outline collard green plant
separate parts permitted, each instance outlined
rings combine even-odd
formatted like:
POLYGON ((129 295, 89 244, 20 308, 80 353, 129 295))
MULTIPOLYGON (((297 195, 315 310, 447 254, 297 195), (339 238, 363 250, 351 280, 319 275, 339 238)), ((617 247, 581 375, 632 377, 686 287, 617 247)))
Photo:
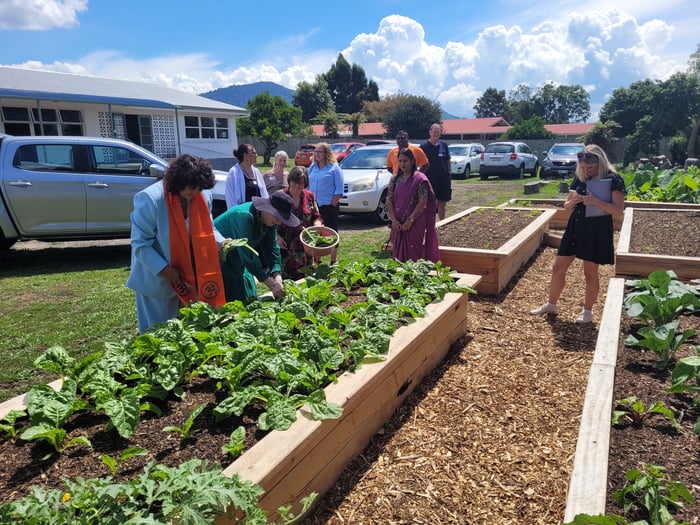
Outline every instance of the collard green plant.
POLYGON ((677 523, 673 516, 674 512, 684 508, 685 503, 694 504, 694 498, 682 482, 671 480, 668 476, 664 467, 640 463, 639 468, 630 469, 626 474, 626 483, 624 487, 615 491, 613 495, 616 504, 623 508, 623 513, 627 514, 634 508, 639 508, 644 510, 649 518, 651 525, 671 525, 677 523))
POLYGON ((163 432, 177 432, 183 441, 192 437, 196 430, 194 427, 194 423, 196 419, 206 407, 208 403, 202 403, 193 409, 183 423, 182 427, 170 426, 163 427, 163 432))
POLYGON ((0 432, 4 433, 6 437, 10 438, 14 438, 18 433, 16 425, 18 420, 25 418, 27 414, 25 410, 10 410, 0 421, 0 432))
POLYGON ((628 315, 638 319, 645 324, 659 326, 667 323, 673 320, 685 310, 692 312, 700 312, 700 286, 696 284, 687 284, 677 279, 676 274, 670 270, 658 270, 650 274, 647 279, 629 280, 625 283, 629 289, 625 296, 623 304, 628 315))
POLYGON ((646 164, 633 171, 626 171, 621 174, 626 187, 628 200, 689 203, 700 203, 700 170, 695 166, 689 166, 688 170, 678 169, 659 169, 650 164, 646 164))
MULTIPOLYGON (((700 346, 695 345, 694 348, 696 355, 687 357, 679 360, 673 370, 671 378, 671 386, 667 391, 671 393, 689 393, 693 395, 693 402, 694 406, 700 405, 700 346)), ((700 437, 700 417, 698 417, 694 426, 694 433, 700 437)))
POLYGON ((686 329, 679 333, 677 330, 680 322, 676 320, 656 327, 646 326, 639 329, 636 336, 630 335, 624 340, 624 344, 628 346, 639 346, 647 348, 653 351, 660 358, 654 366, 658 369, 666 368, 680 346, 695 335, 695 331, 691 329, 686 329))

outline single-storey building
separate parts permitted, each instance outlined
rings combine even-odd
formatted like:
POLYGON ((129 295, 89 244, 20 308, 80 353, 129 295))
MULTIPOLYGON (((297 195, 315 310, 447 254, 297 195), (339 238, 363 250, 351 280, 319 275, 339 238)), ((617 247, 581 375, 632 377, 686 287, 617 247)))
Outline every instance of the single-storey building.
MULTIPOLYGON (((481 142, 486 143, 499 140, 500 136, 510 129, 511 125, 501 117, 491 117, 487 118, 457 119, 443 119, 442 124, 443 129, 442 138, 449 142, 481 142)), ((574 124, 548 124, 544 127, 554 134, 558 141, 572 141, 588 132, 595 125, 590 123, 576 123, 574 124)), ((354 138, 361 141, 372 139, 387 138, 391 140, 395 137, 389 137, 382 123, 376 122, 372 123, 362 123, 359 127, 359 136, 354 138)), ((340 128, 340 136, 347 140, 352 134, 352 126, 345 125, 340 128)), ((313 130, 315 135, 320 138, 324 136, 324 125, 314 125, 313 130)), ((428 129, 424 137, 409 137, 415 142, 419 142, 428 138, 428 129)))
POLYGON ((129 140, 150 150, 162 158, 169 159, 185 152, 211 159, 216 169, 228 169, 231 165, 233 150, 237 148, 236 118, 248 116, 247 110, 236 106, 154 84, 6 67, 0 67, 0 133, 15 135, 68 135, 109 137, 129 140))

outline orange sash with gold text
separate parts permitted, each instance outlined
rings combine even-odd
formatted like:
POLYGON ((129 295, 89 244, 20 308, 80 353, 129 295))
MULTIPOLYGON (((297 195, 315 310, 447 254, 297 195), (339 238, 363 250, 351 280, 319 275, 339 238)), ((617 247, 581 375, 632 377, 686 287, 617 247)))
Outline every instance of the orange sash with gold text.
POLYGON ((165 194, 168 208, 171 265, 180 271, 189 287, 172 287, 184 305, 192 301, 200 300, 217 307, 225 303, 224 289, 216 243, 209 209, 202 194, 198 194, 190 201, 189 216, 190 230, 189 235, 179 196, 170 193, 166 190, 165 194))

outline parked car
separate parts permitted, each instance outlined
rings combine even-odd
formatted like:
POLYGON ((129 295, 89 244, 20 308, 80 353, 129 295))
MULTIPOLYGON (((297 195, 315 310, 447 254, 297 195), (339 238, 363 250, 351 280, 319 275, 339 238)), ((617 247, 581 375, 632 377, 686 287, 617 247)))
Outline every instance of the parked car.
POLYGON ((315 144, 304 144, 300 146, 295 155, 295 165, 300 166, 309 167, 313 161, 313 153, 315 148, 315 144))
POLYGON ((586 146, 582 143, 555 143, 546 154, 542 162, 541 178, 553 178, 557 177, 566 178, 573 176, 577 165, 577 154, 586 146))
POLYGON ((365 142, 365 145, 369 146, 370 145, 374 145, 393 144, 395 147, 395 143, 394 141, 379 139, 370 139, 365 142))
MULTIPOLYGON (((147 150, 130 142, 111 138, 76 136, 14 136, 0 135, 0 248, 7 248, 21 239, 62 240, 128 238, 131 230, 130 214, 133 208, 133 197, 138 192, 161 178, 167 165, 166 161, 147 150)), ((212 190, 214 214, 226 210, 225 195, 226 172, 215 171, 216 185, 212 190)))
POLYGON ((465 144, 449 144, 448 149, 450 154, 451 164, 451 174, 453 178, 460 179, 465 179, 470 177, 471 173, 479 171, 480 163, 480 155, 485 149, 483 145, 479 143, 467 143, 465 144))
POLYGON ((485 180, 492 175, 503 177, 516 177, 522 179, 526 172, 535 177, 539 169, 539 161, 537 157, 532 151, 527 144, 520 142, 494 142, 487 145, 480 159, 480 179, 485 180))
POLYGON ((389 222, 389 218, 386 206, 387 189, 391 175, 386 168, 386 160, 388 152, 395 147, 395 144, 382 144, 384 145, 367 146, 357 149, 340 163, 344 179, 344 192, 339 204, 341 214, 369 214, 374 221, 380 224, 385 224, 389 222))
POLYGON ((357 149, 366 145, 364 143, 356 142, 338 142, 330 145, 338 163, 351 153, 357 149))

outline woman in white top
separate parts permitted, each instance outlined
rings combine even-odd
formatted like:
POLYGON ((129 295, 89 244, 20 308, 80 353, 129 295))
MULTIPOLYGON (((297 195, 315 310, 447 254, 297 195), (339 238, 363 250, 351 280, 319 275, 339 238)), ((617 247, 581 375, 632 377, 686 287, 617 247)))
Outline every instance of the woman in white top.
POLYGON ((269 195, 262 175, 255 165, 257 158, 257 153, 253 145, 244 143, 240 145, 234 152, 234 156, 238 159, 238 163, 231 168, 226 181, 225 194, 227 209, 245 202, 250 202, 254 196, 265 198, 269 198, 269 195))
POLYGON ((285 190, 288 186, 288 180, 287 182, 288 173, 286 169, 286 165, 289 159, 288 155, 285 151, 281 150, 275 153, 272 169, 269 170, 262 174, 268 193, 271 194, 278 190, 285 190))

